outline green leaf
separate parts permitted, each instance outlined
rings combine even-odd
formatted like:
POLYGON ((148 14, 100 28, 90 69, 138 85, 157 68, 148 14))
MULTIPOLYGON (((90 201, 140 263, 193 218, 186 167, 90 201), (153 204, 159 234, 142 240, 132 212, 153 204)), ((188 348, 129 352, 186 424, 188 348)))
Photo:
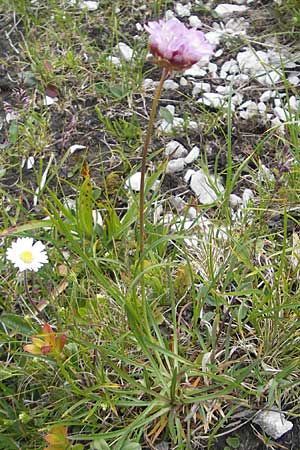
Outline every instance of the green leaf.
POLYGON ((161 107, 159 110, 159 115, 161 118, 166 120, 169 124, 173 124, 174 118, 174 117, 170 111, 166 108, 165 107, 161 107))
POLYGON ((226 443, 232 448, 234 449, 238 449, 240 445, 240 441, 239 437, 235 436, 236 437, 229 437, 226 439, 226 443))
POLYGON ((141 448, 140 444, 132 442, 125 442, 121 448, 121 450, 141 450, 141 448))
POLYGON ((110 450, 110 448, 109 446, 104 439, 96 439, 91 445, 91 449, 96 450, 110 450))
POLYGON ((20 333, 26 335, 30 335, 32 332, 32 328, 30 324, 22 317, 13 314, 7 313, 3 313, 0 319, 3 324, 9 329, 13 330, 15 335, 16 334, 20 333))
POLYGON ((25 224, 16 225, 6 229, 0 230, 0 238, 2 238, 9 235, 17 235, 23 232, 27 231, 31 231, 36 229, 52 227, 53 225, 52 221, 50 220, 32 220, 32 221, 24 223, 25 224))
POLYGON ((78 205, 78 214, 79 222, 81 226, 82 230, 87 236, 91 236, 93 233, 93 227, 92 206, 93 204, 91 180, 87 164, 84 164, 82 171, 83 181, 79 192, 78 205))
POLYGON ((18 137, 18 125, 16 120, 13 120, 11 123, 9 130, 9 142, 13 145, 15 145, 17 141, 18 137))

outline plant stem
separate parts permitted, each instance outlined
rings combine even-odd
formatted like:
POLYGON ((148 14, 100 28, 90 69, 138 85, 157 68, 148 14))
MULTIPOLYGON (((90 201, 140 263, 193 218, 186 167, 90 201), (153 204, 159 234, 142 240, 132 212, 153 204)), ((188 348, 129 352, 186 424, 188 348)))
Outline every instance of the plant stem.
POLYGON ((146 166, 148 150, 151 138, 154 122, 155 117, 159 100, 163 86, 165 80, 169 74, 169 69, 163 68, 159 84, 157 87, 154 97, 151 110, 150 115, 147 131, 142 153, 141 175, 140 190, 139 218, 139 252, 141 260, 141 266, 142 272, 144 267, 142 254, 144 250, 144 220, 145 198, 145 180, 146 166))
POLYGON ((33 307, 36 313, 37 317, 40 315, 44 318, 44 314, 40 311, 38 307, 35 303, 32 297, 29 289, 28 282, 27 270, 25 270, 24 273, 24 285, 26 294, 28 298, 28 299, 33 307))

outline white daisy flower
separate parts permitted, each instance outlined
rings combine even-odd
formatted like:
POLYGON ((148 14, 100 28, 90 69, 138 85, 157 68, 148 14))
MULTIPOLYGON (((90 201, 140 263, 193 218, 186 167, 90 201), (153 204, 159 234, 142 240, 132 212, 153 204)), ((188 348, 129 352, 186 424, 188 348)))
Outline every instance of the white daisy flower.
POLYGON ((28 270, 37 272, 43 265, 48 262, 48 257, 45 248, 44 244, 40 241, 34 243, 33 238, 26 237, 24 238, 19 238, 14 242, 12 243, 11 247, 7 249, 6 256, 7 259, 12 262, 13 265, 21 271, 28 270))

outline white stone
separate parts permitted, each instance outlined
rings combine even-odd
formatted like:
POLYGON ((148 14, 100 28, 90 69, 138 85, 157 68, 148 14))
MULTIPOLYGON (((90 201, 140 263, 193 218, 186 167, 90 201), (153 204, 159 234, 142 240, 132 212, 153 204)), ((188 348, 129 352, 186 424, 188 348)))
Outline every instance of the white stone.
POLYGON ((286 111, 282 108, 278 106, 276 106, 273 111, 274 111, 275 115, 280 119, 280 121, 284 122, 288 119, 287 118, 289 115, 288 111, 286 111))
POLYGON ((154 89, 156 85, 156 83, 153 79, 149 78, 145 78, 142 84, 142 85, 145 90, 150 89, 154 89))
POLYGON ((277 129, 275 130, 277 131, 281 134, 284 134, 285 130, 284 129, 284 125, 280 120, 278 117, 273 117, 275 118, 271 119, 271 126, 277 129))
POLYGON ((109 56, 107 59, 107 61, 116 66, 120 66, 121 62, 120 58, 119 58, 115 56, 109 56))
POLYGON ((232 59, 229 59, 231 60, 225 62, 221 67, 221 71, 229 72, 233 73, 237 73, 238 71, 238 66, 236 60, 232 59))
POLYGON ((254 198, 254 194, 252 190, 247 188, 246 188, 243 193, 242 196, 242 201, 244 206, 246 206, 250 200, 252 200, 254 198))
POLYGON ((173 80, 166 80, 164 83, 163 88, 167 90, 175 90, 179 88, 179 84, 177 83, 173 80))
POLYGON ((92 210, 92 216, 94 225, 99 225, 101 228, 103 225, 103 221, 102 216, 100 210, 92 210))
POLYGON ((264 113, 266 111, 266 107, 267 108, 265 103, 263 102, 259 102, 257 105, 258 109, 260 113, 264 113))
POLYGON ((242 199, 238 196, 235 194, 230 194, 229 199, 230 206, 233 208, 235 208, 241 205, 242 203, 242 199))
POLYGON ((78 144, 73 144, 75 145, 70 146, 69 150, 70 154, 72 154, 76 151, 78 150, 85 149, 86 147, 86 146, 78 144))
POLYGON ((207 33, 205 33, 205 37, 209 43, 216 46, 219 45, 222 37, 222 33, 218 31, 211 31, 207 33))
POLYGON ((187 184, 189 182, 192 176, 192 175, 196 173, 195 170, 189 169, 188 169, 184 176, 184 180, 187 184))
POLYGON ((206 70, 202 69, 199 65, 198 62, 188 69, 184 71, 184 76, 202 77, 206 75, 206 70))
POLYGON ((234 85, 240 86, 241 85, 247 84, 249 81, 249 76, 245 74, 241 73, 240 74, 236 74, 233 79, 234 85))
POLYGON ((221 86, 217 86, 216 90, 219 94, 223 94, 228 95, 230 92, 231 91, 231 87, 229 86, 225 86, 219 85, 221 86))
POLYGON ((235 13, 241 13, 247 11, 248 7, 243 5, 236 5, 228 4, 224 3, 226 4, 221 4, 217 6, 214 10, 218 15, 218 16, 222 17, 222 18, 235 13))
POLYGON ((194 83, 194 88, 193 86, 192 94, 194 97, 198 95, 198 94, 203 92, 207 93, 211 91, 211 86, 209 83, 201 82, 198 82, 194 83))
POLYGON ((243 95, 239 92, 235 94, 231 99, 231 103, 234 105, 239 105, 241 104, 243 100, 243 95))
POLYGON ((239 110, 245 109, 244 110, 246 111, 241 111, 240 113, 240 117, 246 119, 252 118, 253 117, 258 114, 258 107, 257 105, 254 101, 250 100, 246 101, 246 102, 239 106, 239 110))
POLYGON ((234 36, 245 36, 247 32, 247 30, 249 26, 249 22, 246 21, 245 18, 241 17, 242 18, 237 17, 239 18, 232 18, 227 21, 225 28, 226 33, 231 35, 234 36))
POLYGON ((198 100, 197 101, 198 103, 202 103, 208 106, 210 106, 217 109, 223 106, 225 106, 225 98, 223 95, 216 93, 204 93, 202 97, 198 100))
POLYGON ((175 17, 175 13, 171 10, 167 10, 165 14, 165 19, 168 20, 173 19, 175 17))
POLYGON ((121 58, 128 62, 130 62, 131 61, 133 56, 133 52, 132 48, 125 43, 121 42, 117 44, 116 48, 121 58))
POLYGON ((276 107, 281 107, 281 100, 279 98, 275 98, 274 101, 275 108, 276 107))
POLYGON ((280 81, 281 81, 282 77, 281 74, 274 70, 272 70, 268 72, 257 77, 257 81, 261 84, 265 85, 272 86, 280 81))
POLYGON ((221 194, 224 190, 224 188, 220 181, 212 175, 208 177, 205 172, 201 169, 200 169, 192 175, 190 182, 190 186, 193 191, 197 196, 200 202, 204 204, 210 204, 217 200, 220 192, 221 194))
POLYGON ((136 173, 132 175, 127 179, 125 183, 125 187, 137 192, 141 191, 140 190, 141 176, 141 172, 136 172, 136 173))
POLYGON ((167 165, 166 169, 166 173, 169 174, 170 174, 182 171, 184 169, 185 163, 185 159, 183 158, 177 158, 179 159, 170 160, 167 165))
POLYGON ((5 118, 6 122, 9 123, 13 120, 16 120, 18 116, 18 114, 16 112, 12 111, 11 112, 7 112, 5 118))
POLYGON ((196 160, 199 156, 200 155, 200 151, 199 147, 195 146, 194 146, 187 156, 186 155, 185 162, 186 164, 190 164, 196 160))
POLYGON ((194 15, 193 15, 189 17, 189 22, 191 27, 197 28, 201 28, 203 24, 202 25, 202 21, 201 21, 198 16, 194 15))
POLYGON ((272 97, 272 91, 270 90, 268 90, 264 92, 263 93, 260 97, 260 101, 262 102, 266 102, 270 100, 272 97))
POLYGON ((208 71, 213 74, 217 72, 218 68, 217 64, 213 63, 209 63, 208 66, 208 71))
POLYGON ((215 53, 215 58, 219 58, 223 53, 223 49, 218 49, 215 53))
POLYGON ((179 142, 175 140, 171 140, 173 141, 168 142, 165 148, 164 153, 165 156, 169 156, 173 158, 177 158, 184 157, 188 154, 188 150, 179 142))
POLYGON ((79 8, 83 9, 86 8, 90 11, 94 11, 98 9, 98 2, 96 1, 81 1, 79 4, 79 8))
POLYGON ((252 76, 257 76, 258 74, 262 74, 265 76, 266 71, 265 67, 269 62, 267 53, 263 51, 259 51, 255 52, 251 50, 247 49, 238 53, 236 57, 241 71, 252 76))
POLYGON ((299 76, 296 75, 292 73, 292 74, 289 75, 288 78, 289 83, 295 86, 298 86, 300 84, 300 80, 299 76))
POLYGON ((287 110, 289 106, 291 110, 291 111, 296 112, 300 109, 300 100, 297 100, 295 96, 291 96, 289 99, 287 105, 286 103, 286 108, 287 110))
POLYGON ((188 80, 187 82, 186 78, 182 77, 180 79, 180 84, 181 86, 186 87, 188 84, 188 80))
POLYGON ((187 215, 188 218, 194 220, 197 216, 197 212, 196 208, 192 207, 191 206, 188 210, 187 215))
POLYGON ((46 95, 43 100, 43 104, 46 106, 50 106, 54 104, 58 101, 58 98, 56 97, 51 97, 46 95))
POLYGON ((32 156, 28 157, 28 158, 26 162, 26 167, 28 170, 32 169, 32 166, 33 168, 35 162, 35 158, 32 156))
POLYGON ((191 3, 184 5, 178 2, 175 6, 175 11, 178 16, 183 17, 189 17, 191 13, 191 3))
POLYGON ((286 420, 284 414, 279 411, 259 411, 256 415, 253 420, 254 423, 259 425, 265 433, 271 437, 276 440, 278 439, 293 428, 293 422, 286 420))

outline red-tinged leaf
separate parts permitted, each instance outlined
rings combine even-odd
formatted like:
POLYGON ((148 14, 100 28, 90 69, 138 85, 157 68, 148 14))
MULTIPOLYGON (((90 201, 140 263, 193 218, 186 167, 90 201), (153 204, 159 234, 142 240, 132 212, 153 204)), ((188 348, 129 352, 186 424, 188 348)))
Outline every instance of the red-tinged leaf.
POLYGON ((46 88, 45 93, 48 97, 54 98, 59 96, 59 92, 57 88, 53 85, 52 84, 48 84, 46 88))
POLYGON ((41 347, 41 351, 43 355, 48 355, 53 349, 51 345, 45 345, 41 347))
POLYGON ((43 63, 45 69, 49 72, 53 72, 53 67, 51 63, 47 60, 44 60, 43 63))
POLYGON ((64 346, 66 343, 67 338, 66 335, 60 335, 58 338, 58 349, 60 353, 63 350, 64 346))

